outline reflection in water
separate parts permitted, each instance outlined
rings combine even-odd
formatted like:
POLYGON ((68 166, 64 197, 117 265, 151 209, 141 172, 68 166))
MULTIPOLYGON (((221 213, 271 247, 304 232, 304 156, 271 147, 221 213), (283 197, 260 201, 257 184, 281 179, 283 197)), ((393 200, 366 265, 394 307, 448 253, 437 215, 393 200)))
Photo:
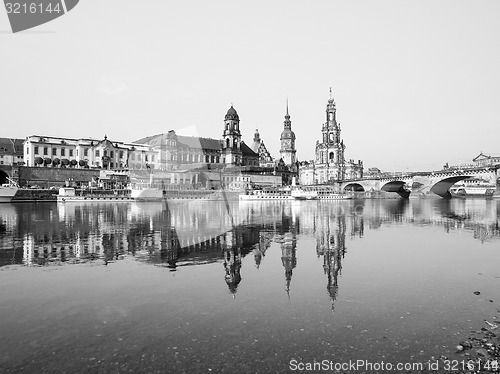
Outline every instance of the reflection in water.
POLYGON ((346 239, 363 238, 365 226, 372 230, 387 224, 393 225, 404 224, 442 226, 446 232, 457 230, 468 232, 481 242, 498 239, 500 235, 498 220, 500 202, 493 200, 453 200, 355 200, 347 202, 231 202, 201 201, 181 203, 81 204, 2 204, 0 212, 0 266, 12 264, 43 265, 56 262, 76 263, 84 261, 100 260, 106 265, 130 255, 138 260, 175 271, 181 267, 219 262, 223 264, 225 281, 230 293, 234 295, 242 281, 242 260, 251 252, 257 270, 265 259, 266 252, 274 241, 281 247, 281 261, 284 271, 284 289, 290 298, 293 273, 299 264, 297 257, 297 236, 315 237, 317 257, 322 257, 327 289, 334 311, 334 303, 338 293, 342 262, 347 252, 346 239))

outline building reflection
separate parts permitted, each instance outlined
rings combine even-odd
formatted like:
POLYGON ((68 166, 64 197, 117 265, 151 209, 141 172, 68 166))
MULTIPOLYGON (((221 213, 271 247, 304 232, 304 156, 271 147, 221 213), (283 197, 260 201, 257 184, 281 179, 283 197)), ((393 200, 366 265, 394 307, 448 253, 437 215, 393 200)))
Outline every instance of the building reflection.
POLYGON ((97 204, 47 204, 42 206, 34 204, 2 204, 0 212, 0 266, 15 264, 37 266, 60 262, 69 263, 100 261, 106 265, 131 255, 139 261, 177 271, 183 267, 217 263, 222 265, 221 276, 230 294, 235 296, 243 281, 242 268, 250 265, 260 269, 267 260, 266 252, 275 244, 278 248, 284 288, 289 298, 293 293, 293 274, 300 265, 298 249, 302 238, 315 238, 316 254, 322 261, 327 293, 334 311, 335 301, 338 295, 343 261, 348 251, 345 241, 363 238, 365 229, 379 229, 385 225, 430 225, 443 227, 446 232, 457 230, 469 232, 472 237, 482 242, 500 239, 499 223, 500 201, 490 200, 426 200, 425 201, 391 200, 354 200, 342 202, 265 202, 250 203, 206 201, 166 204, 149 203, 97 204))

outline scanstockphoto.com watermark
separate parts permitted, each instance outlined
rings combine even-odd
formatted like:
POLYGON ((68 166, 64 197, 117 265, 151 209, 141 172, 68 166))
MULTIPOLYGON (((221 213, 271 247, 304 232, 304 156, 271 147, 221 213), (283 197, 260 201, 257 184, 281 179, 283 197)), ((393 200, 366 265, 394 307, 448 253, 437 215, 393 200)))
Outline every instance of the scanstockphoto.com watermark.
POLYGON ((4 0, 5 9, 6 9, 13 34, 14 33, 25 30, 30 29, 53 20, 64 15, 71 10, 78 4, 79 0, 4 0))
POLYGON ((462 371, 498 370, 500 367, 499 361, 483 360, 437 360, 422 362, 388 362, 380 361, 380 362, 365 360, 351 360, 343 362, 337 362, 329 360, 306 362, 294 359, 289 361, 289 368, 291 371, 306 372, 319 372, 323 371, 332 372, 354 372, 358 371, 363 372, 423 372, 444 370, 445 372, 462 371))

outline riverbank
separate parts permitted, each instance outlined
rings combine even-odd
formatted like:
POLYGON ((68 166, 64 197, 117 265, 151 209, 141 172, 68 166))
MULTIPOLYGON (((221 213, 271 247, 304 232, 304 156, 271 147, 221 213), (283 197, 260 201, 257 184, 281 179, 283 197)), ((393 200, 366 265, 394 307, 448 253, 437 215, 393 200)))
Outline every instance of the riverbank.
MULTIPOLYGON (((443 369, 447 372, 451 372, 459 374, 484 373, 500 373, 500 309, 497 307, 497 314, 492 316, 489 320, 484 320, 484 325, 476 330, 472 330, 466 339, 456 342, 456 352, 452 355, 439 357, 438 362, 434 357, 429 361, 436 364, 431 373, 442 373, 443 369)), ((485 301, 493 303, 493 299, 485 301)), ((477 290, 474 294, 478 295, 480 294, 477 290)))

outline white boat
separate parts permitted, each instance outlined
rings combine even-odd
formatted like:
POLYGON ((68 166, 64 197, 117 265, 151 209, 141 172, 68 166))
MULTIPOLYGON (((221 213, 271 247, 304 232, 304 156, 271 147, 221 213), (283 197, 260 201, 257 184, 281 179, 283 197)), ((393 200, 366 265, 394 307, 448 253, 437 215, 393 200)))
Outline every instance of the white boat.
POLYGON ((245 194, 240 194, 238 199, 244 201, 257 200, 289 200, 294 198, 291 195, 291 188, 277 187, 275 188, 267 188, 260 190, 250 190, 245 192, 245 194))
POLYGON ((93 192, 89 190, 83 191, 78 195, 75 188, 71 187, 61 187, 57 197, 57 201, 65 203, 68 202, 121 202, 132 201, 136 200, 132 198, 127 190, 115 191, 106 191, 98 190, 93 192))
POLYGON ((291 197, 298 200, 310 200, 317 199, 318 197, 318 192, 314 190, 305 190, 298 188, 291 190, 291 197))
POLYGON ((472 179, 461 181, 450 188, 450 192, 453 197, 463 198, 474 197, 490 198, 494 196, 496 192, 496 186, 493 184, 483 180, 474 178, 470 178, 472 179))
POLYGON ((130 197, 134 200, 139 201, 159 201, 163 200, 163 190, 155 188, 138 188, 136 189, 131 189, 130 197))
POLYGON ((8 178, 8 183, 2 184, 0 187, 0 203, 9 203, 16 194, 19 188, 18 187, 12 180, 8 178))

